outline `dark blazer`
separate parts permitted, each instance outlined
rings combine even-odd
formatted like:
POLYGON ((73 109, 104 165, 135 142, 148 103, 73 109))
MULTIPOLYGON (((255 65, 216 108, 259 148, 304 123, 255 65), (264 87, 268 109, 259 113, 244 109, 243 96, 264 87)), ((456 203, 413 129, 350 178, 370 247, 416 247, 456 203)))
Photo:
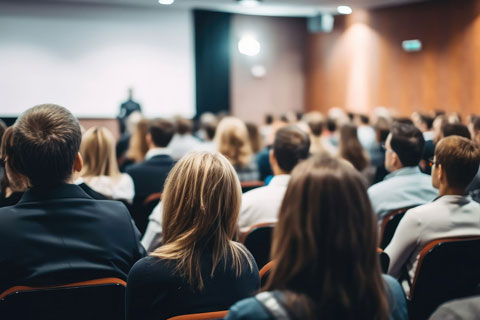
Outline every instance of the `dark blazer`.
POLYGON ((72 184, 64 184, 48 189, 33 188, 25 192, 21 200, 14 206, 0 208, 0 292, 15 285, 41 286, 68 283, 106 277, 118 277, 125 280, 130 269, 136 261, 146 254, 139 241, 139 232, 132 224, 129 213, 125 206, 118 201, 94 200, 79 187, 72 184))
POLYGON ((173 158, 168 155, 157 155, 143 162, 131 166, 127 168, 127 172, 133 179, 135 187, 135 198, 144 199, 150 195, 150 194, 163 191, 163 187, 167 176, 174 164, 173 158))
POLYGON ((143 234, 147 228, 149 215, 158 201, 147 206, 144 206, 144 200, 151 194, 163 191, 164 184, 167 176, 174 164, 173 158, 168 155, 157 155, 143 162, 128 167, 126 172, 132 177, 135 187, 135 194, 130 211, 133 219, 139 231, 143 234))

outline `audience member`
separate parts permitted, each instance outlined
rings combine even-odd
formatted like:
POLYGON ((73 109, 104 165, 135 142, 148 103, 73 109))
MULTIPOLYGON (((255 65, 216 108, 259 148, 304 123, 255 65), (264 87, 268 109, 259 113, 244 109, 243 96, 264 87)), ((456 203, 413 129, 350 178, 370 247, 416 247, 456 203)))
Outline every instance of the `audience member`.
POLYGON ((220 122, 216 130, 215 141, 219 152, 228 158, 235 169, 240 180, 241 181, 255 181, 259 179, 258 167, 255 161, 253 161, 253 154, 246 126, 241 120, 233 117, 225 117, 220 122))
POLYGON ((193 124, 191 120, 186 118, 180 117, 175 118, 175 124, 176 132, 168 145, 168 149, 170 149, 171 155, 174 160, 178 160, 186 154, 191 151, 197 150, 200 146, 200 140, 193 136, 193 124))
POLYGON ((369 165, 369 157, 359 140, 357 134, 358 131, 356 126, 352 124, 345 124, 341 126, 340 131, 339 156, 344 159, 348 161, 360 172, 364 172, 369 165))
POLYGON ((430 316, 429 320, 477 320, 480 313, 480 296, 476 295, 477 296, 468 297, 460 299, 453 300, 443 304, 430 316))
POLYGON ((265 291, 252 298, 241 301, 232 306, 226 319, 407 319, 407 310, 405 298, 400 286, 396 280, 387 276, 382 277, 377 251, 376 223, 361 175, 345 160, 336 159, 326 155, 321 156, 317 155, 301 163, 294 169, 280 210, 278 223, 274 231, 272 253, 274 264, 270 273, 265 291))
POLYGON ((134 210, 138 215, 134 214, 133 218, 141 233, 145 231, 148 221, 148 216, 150 212, 146 213, 141 210, 144 201, 149 195, 163 191, 164 184, 167 176, 174 164, 174 160, 171 156, 171 152, 167 148, 174 134, 175 130, 174 124, 168 120, 160 119, 154 119, 149 121, 148 126, 148 132, 146 136, 146 140, 150 150, 145 154, 145 161, 131 166, 127 169, 127 173, 133 178, 135 189, 135 194, 133 206, 134 210))
POLYGON ((439 114, 435 119, 433 123, 433 128, 434 136, 433 141, 435 146, 442 138, 442 134, 443 126, 448 123, 447 118, 445 114, 439 114))
POLYGON ((81 140, 81 133, 79 123, 70 112, 64 108, 56 105, 49 104, 34 107, 28 110, 19 117, 13 127, 12 136, 5 148, 6 171, 8 175, 12 172, 25 176, 28 180, 31 187, 15 206, 0 208, 0 292, 10 287, 18 285, 35 286, 55 285, 105 277, 116 277, 126 280, 130 267, 146 253, 138 240, 139 233, 132 224, 128 210, 121 202, 96 200, 92 199, 77 186, 72 183, 72 173, 81 171, 83 162, 79 151, 81 140))
MULTIPOLYGON (((0 146, 1 144, 2 138, 4 133, 7 128, 7 127, 4 121, 0 119, 0 146)), ((2 180, 4 172, 3 164, 0 163, 0 181, 2 180)))
POLYGON ((145 158, 145 156, 148 151, 149 147, 146 140, 146 137, 148 133, 148 129, 149 119, 140 119, 136 124, 132 134, 129 141, 129 147, 126 153, 125 158, 119 161, 120 171, 125 172, 127 168, 133 164, 142 162, 145 158))
POLYGON ((429 176, 421 172, 418 165, 422 155, 424 144, 424 139, 421 131, 411 124, 394 123, 388 136, 385 145, 385 167, 390 173, 380 182, 372 186, 367 190, 375 213, 380 221, 389 212, 396 209, 405 208, 420 205, 433 200, 437 195, 438 191, 432 187, 429 176))
POLYGON ((150 257, 145 258, 136 263, 129 275, 126 294, 127 312, 126 319, 165 319, 176 315, 229 309, 234 302, 251 295, 259 288, 259 275, 254 259, 242 245, 233 241, 236 233, 241 199, 241 187, 232 165, 218 153, 192 152, 181 159, 174 167, 168 177, 163 195, 163 219, 164 230, 163 245, 153 252, 150 257))
POLYGON ((261 150, 262 146, 262 141, 260 133, 258 126, 254 123, 250 122, 247 122, 246 125, 250 141, 251 148, 253 153, 256 154, 261 150))
POLYGON ((116 155, 119 165, 122 165, 126 159, 126 152, 128 151, 130 144, 130 139, 136 128, 138 123, 143 119, 143 115, 138 111, 133 111, 125 120, 126 130, 120 137, 116 144, 115 151, 116 149, 116 155))
POLYGON ((368 116, 363 114, 355 115, 355 123, 357 127, 357 133, 358 139, 361 145, 368 155, 370 155, 372 151, 377 147, 376 136, 375 130, 370 124, 370 120, 368 116))
POLYGON ((215 152, 216 148, 215 144, 213 140, 215 135, 216 128, 218 123, 217 117, 211 113, 203 113, 200 118, 200 130, 197 132, 197 136, 203 141, 197 149, 199 151, 204 151, 215 152))
MULTIPOLYGON (((14 205, 20 200, 23 195, 24 191, 28 189, 28 182, 25 177, 10 170, 8 173, 5 171, 1 179, 0 186, 0 207, 4 207, 14 205)), ((0 153, 0 160, 2 164, 3 170, 6 163, 7 157, 6 153, 7 145, 13 145, 13 127, 8 127, 2 135, 1 143, 0 144, 1 148, 0 153)))
POLYGON ((371 156, 371 165, 375 168, 375 172, 374 176, 372 180, 372 184, 378 183, 383 180, 388 173, 385 167, 385 151, 384 146, 389 133, 390 133, 390 121, 386 118, 381 117, 377 117, 374 127, 376 133, 377 147, 372 151, 371 156))
POLYGON ((435 239, 473 235, 480 235, 480 205, 464 194, 466 189, 479 169, 480 161, 480 152, 473 142, 463 137, 453 136, 442 139, 437 145, 433 161, 431 181, 434 187, 439 189, 439 197, 432 202, 409 210, 400 222, 392 240, 385 250, 390 258, 390 264, 388 273, 402 280, 405 291, 409 292, 408 280, 413 279, 417 266, 419 253, 427 243, 435 239), (402 272, 406 266, 407 276, 402 272))
POLYGON ((468 139, 472 139, 469 131, 468 128, 464 125, 460 123, 446 123, 442 128, 442 133, 441 138, 442 138, 454 135, 464 137, 468 139))
POLYGON ((82 138, 80 150, 83 160, 83 167, 80 173, 81 178, 74 183, 79 184, 84 181, 87 185, 95 191, 111 199, 122 199, 132 203, 134 195, 134 184, 132 179, 128 174, 120 173, 116 160, 115 153, 115 142, 112 133, 107 129, 103 127, 92 127, 86 131, 82 138))
POLYGON ((336 154, 336 149, 329 141, 323 134, 325 123, 323 115, 319 112, 310 112, 305 114, 302 120, 308 125, 308 129, 310 134, 310 142, 311 140, 310 148, 310 153, 312 154, 323 153, 327 152, 330 154, 336 154))
POLYGON ((259 223, 273 222, 277 221, 278 212, 290 178, 290 173, 300 160, 308 158, 310 145, 309 135, 295 125, 291 125, 280 129, 276 133, 273 147, 269 153, 269 157, 274 176, 268 185, 246 192, 242 198, 242 204, 240 212, 239 222, 240 232, 246 232, 252 226, 259 223))

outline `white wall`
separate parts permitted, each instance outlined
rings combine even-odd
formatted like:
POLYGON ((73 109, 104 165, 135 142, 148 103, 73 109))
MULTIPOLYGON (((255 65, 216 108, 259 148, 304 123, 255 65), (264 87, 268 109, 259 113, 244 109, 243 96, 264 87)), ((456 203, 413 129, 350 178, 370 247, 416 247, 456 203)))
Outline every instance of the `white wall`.
POLYGON ((26 4, 0 3, 0 116, 15 116, 33 105, 49 102, 63 105, 80 117, 114 117, 118 112, 119 104, 126 99, 128 87, 132 86, 135 91, 134 98, 141 104, 147 116, 167 116, 178 114, 193 116, 195 112, 194 99, 194 64, 192 16, 189 10, 154 8, 115 7, 91 5, 53 4, 26 4))

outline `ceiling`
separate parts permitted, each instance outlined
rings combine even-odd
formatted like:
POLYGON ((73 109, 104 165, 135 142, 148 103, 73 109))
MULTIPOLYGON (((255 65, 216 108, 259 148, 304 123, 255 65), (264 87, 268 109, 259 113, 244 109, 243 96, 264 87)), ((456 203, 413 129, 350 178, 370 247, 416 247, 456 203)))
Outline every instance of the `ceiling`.
MULTIPOLYGON (((338 5, 346 5, 350 6, 354 9, 365 8, 377 8, 417 2, 427 1, 425 0, 265 0, 259 5, 255 7, 246 7, 239 4, 234 0, 175 0, 174 4, 169 6, 159 5, 157 0, 36 0, 35 3, 45 2, 110 5, 125 5, 139 7, 157 7, 163 10, 172 9, 206 9, 216 11, 222 11, 235 13, 261 15, 282 16, 313 16, 322 13, 335 13, 338 5)), ((17 0, 16 3, 20 2, 26 0, 17 0)))

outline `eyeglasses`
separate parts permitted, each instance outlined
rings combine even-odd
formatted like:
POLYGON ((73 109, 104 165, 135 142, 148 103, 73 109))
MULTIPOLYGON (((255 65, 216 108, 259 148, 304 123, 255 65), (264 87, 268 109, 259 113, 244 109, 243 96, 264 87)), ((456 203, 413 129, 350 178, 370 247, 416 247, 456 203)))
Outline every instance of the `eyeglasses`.
POLYGON ((389 152, 395 152, 391 149, 389 149, 386 147, 386 143, 382 143, 381 146, 382 150, 389 152))
POLYGON ((432 167, 437 164, 434 160, 434 158, 432 157, 428 159, 429 163, 428 162, 430 168, 431 167, 432 167))

